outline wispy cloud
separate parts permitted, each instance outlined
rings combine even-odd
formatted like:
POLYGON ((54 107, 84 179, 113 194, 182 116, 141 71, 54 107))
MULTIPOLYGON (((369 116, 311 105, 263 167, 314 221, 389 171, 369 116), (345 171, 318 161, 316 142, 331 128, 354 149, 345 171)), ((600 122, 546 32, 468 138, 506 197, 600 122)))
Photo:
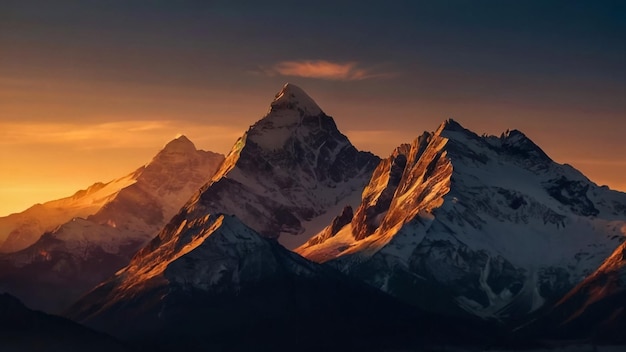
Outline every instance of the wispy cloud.
POLYGON ((0 122, 0 147, 20 148, 18 146, 46 145, 52 148, 68 148, 88 150, 150 148, 163 144, 183 133, 187 134, 193 141, 203 146, 207 144, 218 146, 215 151, 225 152, 241 133, 241 129, 229 126, 192 124, 176 121, 142 121, 124 121, 93 124, 18 122, 0 122))
POLYGON ((358 62, 346 62, 342 63, 323 60, 302 60, 300 61, 285 61, 277 63, 271 68, 261 70, 265 73, 272 76, 276 75, 313 78, 329 80, 350 81, 354 81, 375 78, 381 78, 393 76, 392 73, 375 72, 373 69, 361 67, 358 62))

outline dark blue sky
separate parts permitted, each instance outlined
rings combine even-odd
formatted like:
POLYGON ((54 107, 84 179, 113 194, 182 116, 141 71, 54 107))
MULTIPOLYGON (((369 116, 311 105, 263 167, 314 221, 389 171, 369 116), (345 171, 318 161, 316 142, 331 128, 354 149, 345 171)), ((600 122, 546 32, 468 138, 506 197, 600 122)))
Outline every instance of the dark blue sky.
MULTIPOLYGON (((188 82, 203 85, 206 79, 234 80, 224 73, 238 74, 264 66, 272 66, 276 61, 320 59, 335 61, 354 61, 396 72, 406 78, 403 85, 412 85, 411 79, 419 79, 425 71, 461 72, 465 75, 510 78, 537 76, 564 82, 573 77, 581 80, 624 87, 626 47, 626 3, 622 1, 394 1, 390 2, 372 1, 133 1, 5 1, 0 6, 2 60, 3 71, 36 68, 47 74, 105 75, 110 78, 188 82)), ((454 91, 462 91, 461 84, 450 84, 454 91)), ((487 82, 494 88, 500 88, 496 82, 487 82)))

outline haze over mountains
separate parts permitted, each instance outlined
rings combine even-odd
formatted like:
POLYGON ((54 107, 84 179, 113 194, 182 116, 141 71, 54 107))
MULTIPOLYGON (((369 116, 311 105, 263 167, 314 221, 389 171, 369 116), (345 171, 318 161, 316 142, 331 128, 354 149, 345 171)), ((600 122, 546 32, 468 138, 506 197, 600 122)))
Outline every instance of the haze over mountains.
MULTIPOLYGON (((8 250, 22 247, 26 243, 35 242, 26 247, 0 257, 0 290, 17 295, 31 307, 53 312, 59 312, 83 293, 125 265, 133 254, 151 239, 154 235, 199 187, 207 181, 224 159, 223 155, 196 149, 192 142, 183 135, 171 141, 148 163, 128 175, 105 184, 98 183, 68 198, 44 204, 39 215, 32 211, 36 206, 14 216, 18 219, 28 219, 27 224, 55 224, 54 230, 37 233, 32 231, 40 226, 30 227, 23 222, 14 223, 15 230, 10 233, 7 241, 17 245, 2 247, 8 250), (77 216, 66 222, 58 223, 71 214, 89 214, 82 217, 77 216), (54 216, 63 213, 63 218, 54 216)), ((3 219, 8 223, 11 216, 3 219)))
MULTIPOLYGON (((479 136, 449 119, 432 132, 423 132, 410 144, 400 144, 385 160, 356 149, 320 107, 300 88, 288 83, 274 98, 266 115, 240 137, 222 163, 205 169, 186 139, 173 140, 142 172, 150 174, 147 191, 124 192, 127 186, 89 218, 68 222, 23 251, 0 257, 0 284, 42 272, 53 273, 51 282, 68 273, 66 258, 81 258, 79 268, 106 261, 114 253, 118 267, 105 277, 86 269, 93 289, 63 313, 73 320, 146 348, 201 350, 210 348, 244 350, 416 349, 452 345, 462 348, 477 348, 509 341, 577 338, 563 331, 561 326, 591 326, 592 333, 577 336, 592 342, 621 343, 619 332, 626 326, 623 311, 623 245, 626 234, 626 194, 598 186, 570 166, 556 163, 519 130, 508 131, 499 136, 479 136), (87 250, 95 241, 98 251, 87 250)), ((34 285, 15 295, 41 306, 46 298, 30 295, 34 285)))
POLYGON ((86 217, 95 213, 115 195, 120 190, 134 182, 131 175, 105 183, 96 183, 84 190, 80 190, 70 197, 35 205, 20 213, 13 214, 0 218, 0 252, 12 252, 20 250, 34 243, 44 232, 52 230, 58 226, 76 217, 86 217))

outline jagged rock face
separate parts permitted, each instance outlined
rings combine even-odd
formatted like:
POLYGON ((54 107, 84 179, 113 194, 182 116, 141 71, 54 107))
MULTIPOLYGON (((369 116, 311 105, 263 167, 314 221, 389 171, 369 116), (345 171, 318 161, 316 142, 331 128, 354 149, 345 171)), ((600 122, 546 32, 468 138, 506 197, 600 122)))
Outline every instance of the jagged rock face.
POLYGON ((0 289, 11 293, 19 297, 32 307, 50 312, 59 312, 73 302, 82 294, 110 276, 129 262, 133 254, 150 240, 166 223, 193 193, 197 191, 215 172, 225 157, 219 154, 197 150, 191 141, 183 136, 170 142, 149 163, 126 177, 134 181, 119 190, 95 213, 85 219, 76 218, 61 225, 44 235, 32 245, 19 251, 0 257, 0 289))
POLYGON ((84 190, 80 190, 70 197, 35 205, 22 212, 0 218, 0 252, 7 253, 16 252, 29 246, 36 242, 43 233, 51 231, 60 225, 67 222, 76 217, 86 217, 95 213, 111 200, 122 189, 134 183, 133 174, 111 181, 105 184, 98 182, 84 190))
MULTIPOLYGON (((370 153, 358 151, 337 128, 332 118, 324 114, 308 95, 297 87, 287 84, 277 96, 266 116, 251 127, 236 143, 220 169, 213 178, 185 207, 185 224, 180 224, 186 232, 190 223, 209 214, 223 213, 235 215, 253 229, 268 238, 277 238, 286 247, 291 248, 303 243, 324 227, 341 208, 355 202, 369 179, 379 159, 370 153)), ((164 232, 160 234, 165 240, 177 234, 164 232)))
POLYGON ((353 216, 353 211, 351 207, 350 206, 346 206, 340 215, 333 220, 330 227, 331 232, 334 236, 339 230, 352 221, 354 214, 353 216))
POLYGON ((409 148, 401 146, 387 159, 381 162, 363 193, 363 199, 352 221, 331 238, 320 240, 316 237, 295 251, 318 262, 326 262, 387 292, 427 309, 455 314, 470 314, 507 320, 523 316, 560 297, 594 270, 620 243, 626 233, 626 219, 621 206, 626 203, 626 194, 595 185, 570 166, 556 164, 537 146, 519 131, 511 131, 499 137, 480 137, 451 120, 440 126, 436 132, 419 137, 409 148))
POLYGON ((563 204, 568 205, 571 211, 583 216, 596 216, 599 214, 599 210, 595 208, 594 203, 586 196, 590 186, 589 183, 582 181, 568 180, 566 177, 562 176, 558 178, 550 180, 543 185, 551 196, 563 204))
MULTIPOLYGON (((374 171, 369 185, 376 185, 376 187, 366 187, 363 194, 362 202, 351 221, 353 237, 357 240, 361 240, 371 235, 381 224, 381 222, 389 209, 397 189, 404 178, 409 176, 405 174, 405 170, 409 170, 417 161, 425 149, 431 137, 427 132, 414 141, 412 145, 404 144, 395 149, 389 158, 382 160, 374 171)), ((335 229, 333 233, 337 233, 339 229, 335 229)))
POLYGON ((212 177, 225 157, 220 154, 196 149, 193 143, 185 135, 171 141, 154 157, 152 161, 135 172, 136 182, 120 191, 115 197, 96 213, 88 218, 92 222, 110 225, 114 227, 120 226, 129 228, 137 227, 136 223, 143 223, 140 230, 144 233, 144 243, 163 227, 166 223, 194 193, 212 177))
POLYGON ((334 218, 330 225, 321 232, 309 240, 305 245, 309 246, 324 242, 326 240, 336 235, 342 228, 351 223, 354 216, 352 206, 346 206, 340 215, 334 218))
POLYGON ((385 186, 381 189, 373 189, 368 187, 364 193, 362 205, 358 209, 356 215, 352 222, 354 239, 359 240, 371 235, 380 224, 380 217, 389 209, 394 193, 400 182, 407 163, 408 145, 403 145, 395 150, 391 157, 382 161, 375 170, 371 180, 377 184, 385 186))

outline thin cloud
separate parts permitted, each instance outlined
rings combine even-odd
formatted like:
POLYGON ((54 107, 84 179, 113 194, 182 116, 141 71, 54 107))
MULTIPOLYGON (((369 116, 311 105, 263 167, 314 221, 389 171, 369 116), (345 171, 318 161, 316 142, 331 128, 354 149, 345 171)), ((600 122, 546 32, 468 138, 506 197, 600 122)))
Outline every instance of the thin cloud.
POLYGON ((360 67, 357 62, 350 62, 342 63, 323 60, 305 60, 301 61, 285 61, 278 63, 271 68, 262 71, 271 76, 278 75, 321 79, 328 80, 351 81, 355 81, 373 78, 389 77, 393 75, 389 73, 377 73, 370 69, 360 67))
POLYGON ((228 151, 230 147, 242 133, 240 128, 236 126, 206 125, 193 124, 177 121, 147 121, 124 121, 93 124, 18 122, 0 122, 0 147, 20 148, 20 146, 45 145, 55 148, 67 148, 87 150, 152 148, 161 145, 178 136, 181 131, 188 131, 187 135, 199 148, 208 145, 212 145, 211 150, 221 152, 228 151))

